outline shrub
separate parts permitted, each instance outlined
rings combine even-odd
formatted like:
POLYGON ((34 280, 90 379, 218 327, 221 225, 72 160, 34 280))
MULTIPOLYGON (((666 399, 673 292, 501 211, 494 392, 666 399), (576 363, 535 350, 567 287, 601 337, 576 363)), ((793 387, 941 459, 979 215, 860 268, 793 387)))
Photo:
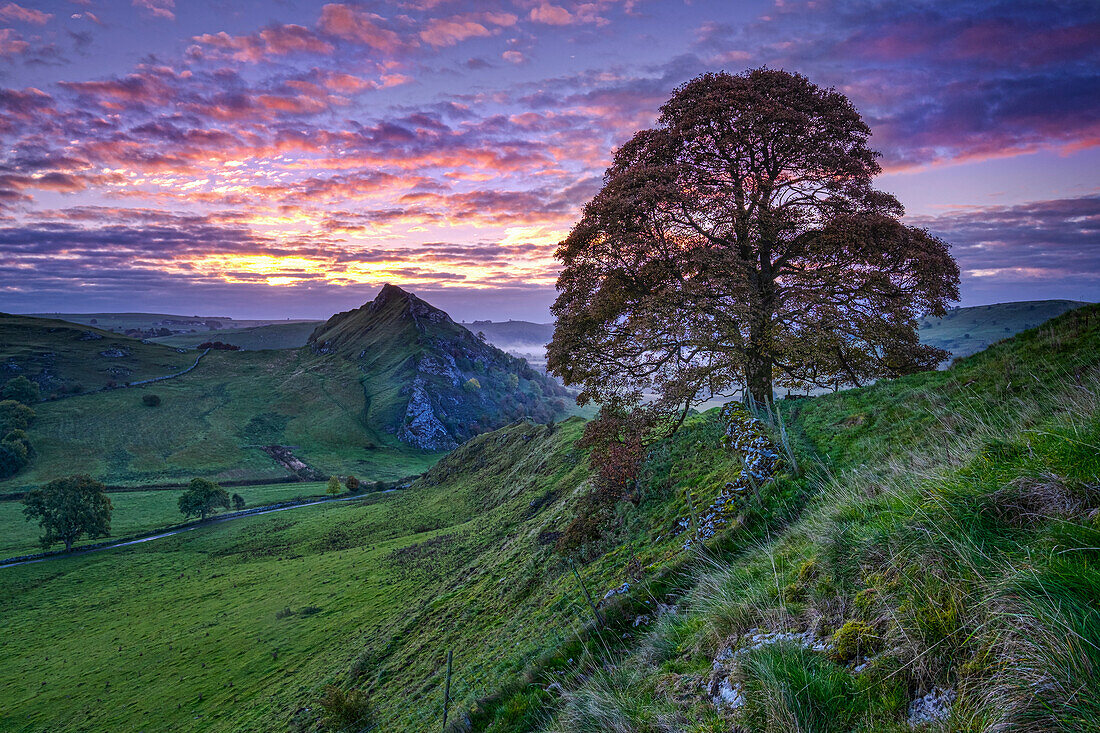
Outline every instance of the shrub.
POLYGON ((14 400, 2 400, 0 404, 0 432, 5 433, 12 430, 26 430, 36 416, 35 410, 14 400))
POLYGON ((160 405, 161 399, 159 395, 153 394, 145 394, 142 398, 142 402, 144 406, 151 407, 155 407, 160 405))
POLYGON ((354 689, 349 691, 345 691, 334 685, 330 685, 325 688, 325 695, 317 702, 323 711, 321 723, 329 730, 340 731, 349 730, 360 730, 370 726, 372 716, 368 697, 360 690, 354 689))
POLYGON ((14 475, 24 468, 28 462, 27 452, 25 447, 18 443, 0 442, 0 479, 6 478, 14 475))
POLYGON ((40 399, 40 390, 38 385, 28 379, 24 376, 19 376, 10 380, 4 385, 1 396, 5 400, 13 400, 25 404, 30 404, 36 402, 40 399))
POLYGON ((472 377, 464 383, 463 388, 465 390, 468 392, 476 392, 481 389, 481 385, 478 379, 472 377))
POLYGON ((234 509, 238 511, 245 509, 246 503, 243 497, 239 493, 234 493, 231 498, 234 509))
POLYGON ((341 484, 339 479, 335 476, 329 476, 327 487, 327 493, 331 496, 335 496, 341 493, 341 484))
POLYGON ((354 475, 349 475, 345 480, 345 485, 349 492, 354 493, 358 491, 360 487, 360 482, 354 475))

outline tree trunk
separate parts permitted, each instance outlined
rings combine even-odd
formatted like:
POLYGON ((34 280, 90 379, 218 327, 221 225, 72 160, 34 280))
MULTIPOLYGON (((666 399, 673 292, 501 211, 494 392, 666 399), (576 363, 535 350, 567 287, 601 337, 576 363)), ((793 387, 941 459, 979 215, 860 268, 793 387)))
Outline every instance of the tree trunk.
POLYGON ((762 303, 756 307, 750 324, 745 368, 748 391, 756 405, 765 409, 773 403, 772 364, 770 354, 770 340, 768 330, 768 314, 771 310, 767 306, 770 301, 766 293, 760 296, 762 303))
POLYGON ((66 550, 66 552, 71 552, 73 544, 73 539, 69 538, 64 539, 66 550))
POLYGON ((773 403, 772 365, 768 359, 760 355, 756 355, 749 358, 746 365, 747 388, 755 404, 764 409, 773 403))

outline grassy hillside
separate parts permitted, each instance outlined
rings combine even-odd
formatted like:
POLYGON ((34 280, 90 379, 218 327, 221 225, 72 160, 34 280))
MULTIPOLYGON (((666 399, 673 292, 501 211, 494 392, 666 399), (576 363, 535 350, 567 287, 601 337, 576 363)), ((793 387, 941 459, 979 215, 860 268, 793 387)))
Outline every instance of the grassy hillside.
POLYGON ((52 395, 100 389, 112 383, 119 384, 153 378, 180 371, 194 363, 196 354, 179 352, 173 348, 157 344, 150 344, 93 327, 83 326, 64 321, 12 315, 0 313, 0 383, 16 376, 25 376, 39 384, 44 399, 52 395))
MULTIPOLYGON (((327 682, 371 688, 384 730, 423 730, 441 717, 439 661, 446 647, 456 650, 455 699, 467 704, 518 672, 545 641, 563 638, 587 613, 565 570, 538 538, 540 527, 561 509, 548 491, 567 498, 584 479, 585 469, 568 448, 579 432, 579 421, 553 428, 523 424, 473 440, 411 490, 338 506, 323 506, 214 526, 148 545, 11 569, 5 574, 0 603, 13 653, 0 671, 0 728, 6 730, 187 729, 199 715, 206 730, 284 730, 300 709, 313 704, 327 682)), ((606 584, 593 570, 585 572, 596 590, 606 584)))
MULTIPOLYGON (((955 364, 949 371, 921 374, 856 390, 782 405, 796 451, 820 461, 803 482, 812 500, 787 505, 788 527, 750 544, 723 542, 721 536, 697 562, 692 586, 678 614, 667 616, 626 653, 600 652, 586 659, 587 673, 559 692, 536 697, 515 689, 476 719, 485 730, 628 731, 713 731, 736 725, 752 731, 908 731, 921 712, 941 712, 925 719, 922 729, 952 731, 1005 730, 1079 731, 1100 729, 1100 612, 1094 602, 1100 595, 1100 523, 1100 307, 1090 305, 955 364)), ((533 679, 544 690, 554 677, 538 668, 533 679)))
POLYGON ((421 731, 440 725, 443 658, 454 650, 456 726, 495 731, 719 731, 740 724, 751 730, 902 731, 911 701, 939 686, 958 695, 945 730, 987 730, 1000 721, 1024 730, 1095 730, 1100 622, 1095 611, 1100 465, 1100 307, 1077 310, 940 372, 912 376, 845 393, 782 403, 789 446, 806 472, 799 476, 787 461, 769 481, 742 482, 743 454, 721 447, 728 426, 715 410, 689 419, 678 435, 652 448, 631 503, 619 505, 601 541, 581 549, 578 570, 609 626, 598 631, 575 579, 554 544, 588 489, 586 455, 573 447, 583 425, 576 418, 552 427, 522 423, 473 439, 441 461, 408 491, 217 525, 148 545, 6 570, 0 600, 10 656, 0 670, 0 728, 15 730, 148 729, 267 730, 314 730, 318 699, 328 683, 369 693, 380 730, 421 731), (689 490, 698 523, 716 529, 714 537, 685 550, 689 490), (737 481, 751 487, 716 524, 708 508, 737 481), (722 690, 741 694, 739 706, 715 706, 722 690))
POLYGON ((158 337, 151 340, 173 347, 193 348, 204 342, 215 340, 238 346, 245 350, 286 349, 305 347, 309 336, 320 322, 316 321, 302 321, 300 322, 281 323, 245 328, 228 328, 217 330, 158 337))
POLYGON ((440 310, 400 288, 386 284, 374 300, 357 309, 334 315, 310 335, 310 350, 344 360, 362 371, 368 418, 374 425, 387 426, 402 442, 429 450, 450 449, 472 436, 525 416, 541 421, 564 415, 568 393, 556 382, 535 371, 528 365, 479 339, 440 310))
POLYGON ((225 480, 280 478, 290 473, 260 449, 271 444, 291 446, 295 455, 322 474, 354 474, 369 480, 389 480, 420 472, 439 459, 440 453, 425 453, 400 444, 393 436, 376 429, 368 417, 359 375, 350 365, 297 350, 261 352, 210 352, 196 370, 181 377, 149 386, 82 395, 36 405, 37 416, 28 433, 39 455, 24 471, 0 483, 0 491, 13 491, 75 472, 85 472, 110 484, 132 485, 185 481, 199 474, 225 480), (162 403, 156 408, 142 404, 143 394, 158 394, 162 403))
MULTIPOLYGON (((438 726, 442 711, 442 660, 448 648, 455 652, 454 710, 464 709, 516 679, 542 654, 564 674, 578 669, 570 655, 553 656, 592 617, 579 586, 554 544, 588 485, 587 457, 573 447, 584 423, 574 417, 553 427, 523 422, 473 439, 437 464, 409 490, 340 505, 308 508, 273 516, 244 519, 141 546, 10 569, 5 573, 0 605, 16 655, 0 672, 0 728, 14 730, 68 730, 113 728, 185 729, 200 715, 207 730, 280 730, 299 720, 307 731, 317 722, 316 701, 328 683, 369 692, 381 731, 420 731, 438 726)), ((648 576, 662 603, 678 583, 672 571, 690 556, 673 530, 687 512, 686 487, 703 507, 740 471, 740 457, 722 448, 720 423, 711 415, 693 418, 648 468, 637 515, 624 514, 612 529, 611 547, 577 568, 596 600, 625 582, 648 576)), ((643 597, 629 602, 653 613, 658 597, 643 597)), ((605 609, 621 604, 626 596, 612 595, 605 609)))
POLYGON ((1033 328, 1068 311, 1087 305, 1082 302, 1066 300, 1045 300, 1002 303, 980 306, 952 309, 944 317, 928 317, 921 320, 919 327, 920 342, 947 350, 955 357, 965 357, 985 349, 996 342, 1012 336, 1021 331, 1033 328))

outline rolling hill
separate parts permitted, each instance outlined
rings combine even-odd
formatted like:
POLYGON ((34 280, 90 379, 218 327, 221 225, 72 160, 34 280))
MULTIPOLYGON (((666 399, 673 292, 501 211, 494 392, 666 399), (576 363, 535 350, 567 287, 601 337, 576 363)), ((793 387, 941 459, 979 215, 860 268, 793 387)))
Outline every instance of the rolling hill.
POLYGON ((386 284, 372 303, 334 316, 310 334, 310 350, 356 364, 362 373, 369 420, 394 432, 401 441, 427 450, 449 450, 476 434, 525 416, 544 422, 565 412, 568 393, 557 383, 532 369, 528 364, 484 342, 440 310, 396 286, 386 284))
POLYGON ((16 376, 25 376, 38 384, 44 398, 100 389, 108 386, 159 377, 178 372, 195 363, 196 354, 112 333, 96 327, 79 325, 66 321, 0 313, 0 383, 16 376))
POLYGON ((262 350, 299 348, 306 345, 309 337, 320 322, 316 321, 299 321, 287 323, 278 323, 242 328, 225 328, 214 331, 205 331, 152 338, 152 341, 173 347, 194 348, 203 342, 218 341, 237 346, 243 350, 262 350))
POLYGON ((363 308, 336 316, 316 330, 311 348, 253 351, 210 351, 193 371, 155 384, 124 388, 129 381, 178 373, 196 363, 197 354, 64 322, 18 316, 0 317, 3 363, 12 377, 23 373, 66 398, 35 404, 37 416, 27 432, 38 456, 22 471, 0 482, 0 492, 21 490, 66 474, 87 473, 110 484, 131 486, 152 483, 178 483, 199 475, 235 482, 353 474, 369 480, 392 480, 423 471, 462 440, 524 417, 547 421, 566 412, 565 391, 521 361, 485 344, 425 301, 391 286, 363 308), (307 469, 288 468, 279 451, 294 455, 307 469), (146 406, 141 398, 150 393, 162 398, 158 407, 146 406), (79 394, 70 385, 83 384, 79 394))
POLYGON ((1066 312, 1087 305, 1083 302, 1066 300, 1044 300, 1001 303, 996 304, 952 309, 942 317, 926 317, 920 321, 918 334, 922 343, 932 345, 950 352, 954 358, 965 357, 983 350, 994 343, 1041 324, 1066 312))
POLYGON ((746 484, 742 498, 704 513, 743 473, 745 453, 723 447, 734 423, 715 410, 689 418, 679 433, 651 447, 631 502, 622 502, 594 542, 567 556, 555 543, 579 512, 591 486, 578 418, 550 426, 521 422, 469 440, 405 491, 211 526, 160 542, 4 570, 0 606, 11 655, 0 668, 0 728, 13 731, 115 729, 291 730, 317 730, 326 685, 367 693, 378 731, 422 731, 440 726, 446 652, 454 651, 452 731, 494 731, 777 730, 774 720, 816 731, 908 731, 912 704, 935 692, 952 718, 924 730, 1093 730, 1097 721, 1100 632, 1095 609, 1100 425, 1100 308, 1089 306, 940 370, 845 392, 780 402, 786 430, 764 425, 768 440, 783 456, 771 477, 746 484), (693 521, 713 531, 687 548, 693 521), (598 603, 603 626, 594 621, 584 590, 598 603))

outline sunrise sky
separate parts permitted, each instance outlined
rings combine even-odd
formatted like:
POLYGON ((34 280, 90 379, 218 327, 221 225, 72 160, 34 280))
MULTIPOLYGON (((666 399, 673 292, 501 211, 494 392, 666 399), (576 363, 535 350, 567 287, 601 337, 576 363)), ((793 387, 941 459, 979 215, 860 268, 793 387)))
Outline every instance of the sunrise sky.
POLYGON ((906 204, 909 220, 949 240, 963 272, 963 305, 1038 298, 1100 299, 1100 2, 770 0, 766 2, 425 0, 355 3, 80 0, 0 2, 0 311, 140 311, 248 317, 323 317, 364 303, 383 282, 400 283, 460 318, 548 320, 556 271, 552 252, 596 190, 614 147, 645 126, 677 85, 708 69, 734 71, 762 65, 797 71, 850 95, 872 128, 885 172, 878 183, 906 204))

